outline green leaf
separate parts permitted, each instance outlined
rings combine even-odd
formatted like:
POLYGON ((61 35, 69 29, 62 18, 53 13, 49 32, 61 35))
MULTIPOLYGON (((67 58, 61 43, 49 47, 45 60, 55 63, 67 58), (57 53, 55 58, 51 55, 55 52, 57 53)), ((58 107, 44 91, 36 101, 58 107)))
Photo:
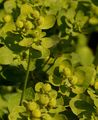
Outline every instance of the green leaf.
POLYGON ((14 93, 10 94, 11 93, 7 94, 3 97, 6 99, 7 103, 8 110, 11 112, 13 109, 13 108, 18 106, 20 101, 21 93, 14 93))
POLYGON ((2 110, 7 107, 7 101, 3 99, 3 98, 0 94, 0 110, 2 110))
POLYGON ((32 45, 33 41, 33 39, 31 38, 25 38, 19 42, 19 45, 25 47, 30 47, 32 45))
POLYGON ((15 25, 13 22, 8 22, 10 23, 6 23, 0 30, 0 36, 5 37, 7 34, 7 32, 13 32, 11 31, 16 30, 15 25))
POLYGON ((35 94, 33 89, 34 88, 31 87, 27 88, 24 92, 24 99, 29 100, 35 99, 34 98, 35 94))
POLYGON ((88 20, 88 16, 85 16, 83 11, 82 10, 78 10, 78 11, 75 18, 76 25, 78 26, 79 30, 84 27, 84 26, 88 20))
POLYGON ((68 120, 66 116, 62 114, 56 114, 53 119, 54 120, 68 120))
POLYGON ((80 58, 80 61, 82 65, 89 65, 93 63, 94 57, 92 52, 90 48, 86 46, 82 46, 84 47, 77 47, 76 53, 77 52, 80 58))
POLYGON ((42 16, 40 19, 40 24, 39 28, 42 29, 48 29, 53 27, 55 23, 55 19, 56 20, 54 15, 45 15, 47 16, 42 16))
POLYGON ((62 82, 61 78, 56 76, 57 75, 52 75, 54 76, 50 75, 49 77, 49 81, 52 85, 56 86, 60 86, 62 82))
POLYGON ((78 116, 80 117, 78 118, 82 118, 84 116, 89 118, 90 119, 92 114, 95 110, 93 104, 92 105, 85 100, 87 99, 84 99, 80 96, 82 95, 78 95, 76 96, 70 100, 69 104, 72 111, 72 112, 78 116))
POLYGON ((72 23, 74 22, 74 18, 76 13, 75 9, 71 8, 67 10, 66 14, 66 18, 72 23))
POLYGON ((69 95, 70 93, 68 89, 65 85, 60 85, 59 92, 63 95, 69 95))
POLYGON ((32 45, 33 50, 34 49, 40 51, 42 55, 41 56, 40 58, 45 58, 49 56, 50 54, 50 50, 46 48, 44 48, 44 47, 40 45, 36 45, 34 42, 32 45))
MULTIPOLYGON (((92 65, 88 66, 83 66, 77 67, 77 70, 80 70, 81 72, 81 70, 85 72, 84 76, 85 78, 85 79, 82 85, 83 88, 86 89, 88 88, 92 81, 95 77, 96 72, 94 66, 92 65)), ((81 75, 80 76, 81 78, 81 75)))
POLYGON ((6 64, 4 65, 8 64, 11 64, 13 61, 14 56, 13 52, 6 47, 4 46, 5 47, 1 47, 0 50, 0 64, 6 64))
POLYGON ((17 119, 21 120, 25 120, 21 117, 21 113, 25 112, 25 108, 22 106, 18 106, 14 107, 12 111, 9 115, 9 117, 8 115, 9 120, 19 120, 17 119))
POLYGON ((56 113, 54 114, 59 113, 65 111, 65 106, 59 105, 56 107, 58 108, 52 109, 53 108, 49 109, 49 113, 56 113))
POLYGON ((41 45, 45 48, 50 48, 54 46, 58 43, 59 43, 60 39, 55 35, 56 36, 48 37, 41 38, 41 45))
POLYGON ((36 58, 40 58, 41 56, 41 52, 40 51, 35 49, 31 49, 31 55, 33 59, 36 58))
POLYGON ((98 107, 98 95, 95 94, 95 91, 94 91, 90 89, 87 91, 91 98, 94 102, 95 106, 98 107))

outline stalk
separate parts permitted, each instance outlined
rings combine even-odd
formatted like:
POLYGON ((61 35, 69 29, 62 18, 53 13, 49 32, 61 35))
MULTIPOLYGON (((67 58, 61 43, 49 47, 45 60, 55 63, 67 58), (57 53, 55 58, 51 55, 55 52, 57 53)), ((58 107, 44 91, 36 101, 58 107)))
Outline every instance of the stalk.
POLYGON ((23 99, 25 90, 26 88, 29 76, 29 72, 30 62, 30 47, 29 49, 29 54, 28 58, 27 69, 25 79, 23 89, 20 100, 20 104, 19 104, 21 107, 23 99))

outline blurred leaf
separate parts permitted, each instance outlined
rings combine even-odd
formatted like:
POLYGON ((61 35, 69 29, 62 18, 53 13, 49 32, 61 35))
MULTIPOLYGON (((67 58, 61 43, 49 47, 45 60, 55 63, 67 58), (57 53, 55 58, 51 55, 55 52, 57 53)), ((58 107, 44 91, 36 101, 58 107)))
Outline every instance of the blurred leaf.
POLYGON ((21 93, 13 93, 11 94, 10 92, 8 95, 7 93, 4 97, 7 102, 7 106, 9 111, 12 112, 13 108, 18 106, 20 101, 21 93))
POLYGON ((4 8, 6 12, 7 13, 12 13, 12 11, 15 7, 16 9, 16 2, 12 0, 8 0, 10 1, 5 1, 4 4, 4 8))
POLYGON ((25 112, 25 108, 22 106, 16 106, 16 108, 15 106, 11 112, 8 117, 9 119, 10 120, 19 120, 17 119, 21 120, 24 120, 24 118, 22 118, 20 113, 21 113, 25 112))
POLYGON ((8 64, 11 64, 13 61, 14 56, 13 52, 6 47, 4 46, 5 47, 1 47, 0 50, 0 64, 6 64, 4 65, 8 64))
POLYGON ((84 47, 77 47, 76 53, 77 52, 80 58, 80 63, 81 61, 82 65, 89 65, 93 63, 94 57, 92 52, 90 48, 86 46, 82 46, 84 47))
POLYGON ((31 46, 33 42, 32 38, 25 38, 19 42, 19 44, 20 46, 29 47, 31 46))
POLYGON ((42 18, 42 22, 40 26, 38 27, 41 29, 48 29, 54 26, 55 22, 55 16, 53 15, 47 15, 43 17, 42 18))
POLYGON ((45 48, 49 48, 54 46, 58 43, 59 43, 60 40, 59 39, 56 35, 55 36, 49 37, 45 37, 41 39, 42 41, 41 40, 41 45, 45 48))

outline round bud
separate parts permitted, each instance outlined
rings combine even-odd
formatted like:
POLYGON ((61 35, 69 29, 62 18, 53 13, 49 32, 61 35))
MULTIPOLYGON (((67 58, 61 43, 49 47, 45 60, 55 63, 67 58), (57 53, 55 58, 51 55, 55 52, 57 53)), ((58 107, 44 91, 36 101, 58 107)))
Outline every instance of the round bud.
POLYGON ((40 118, 41 116, 41 111, 38 109, 36 109, 32 111, 32 116, 36 118, 40 118))
POLYGON ((34 26, 31 21, 26 21, 25 26, 25 28, 29 30, 33 28, 34 28, 34 26))
POLYGON ((52 91, 51 90, 51 85, 49 83, 45 83, 43 86, 43 90, 46 92, 52 91))
POLYGON ((6 23, 10 22, 12 18, 11 15, 5 15, 7 16, 3 16, 5 17, 3 18, 6 23))
POLYGON ((57 99, 53 98, 49 101, 49 106, 52 107, 56 107, 56 100, 57 99))
POLYGON ((40 103, 44 105, 47 105, 49 102, 49 97, 47 95, 43 94, 40 96, 40 103))
POLYGON ((19 28, 22 28, 24 25, 23 21, 19 20, 16 22, 16 26, 19 28))
POLYGON ((33 102, 29 102, 27 105, 28 110, 32 111, 33 110, 37 109, 38 105, 36 102, 32 101, 33 102))

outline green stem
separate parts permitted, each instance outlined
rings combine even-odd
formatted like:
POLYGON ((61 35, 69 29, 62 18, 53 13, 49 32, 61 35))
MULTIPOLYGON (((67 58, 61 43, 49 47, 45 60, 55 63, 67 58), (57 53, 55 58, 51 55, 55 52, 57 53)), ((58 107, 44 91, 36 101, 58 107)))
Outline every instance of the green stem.
POLYGON ((24 83, 23 90, 21 95, 20 104, 19 104, 21 107, 23 99, 25 90, 26 88, 29 76, 29 72, 30 60, 30 49, 29 47, 29 52, 28 61, 27 68, 26 75, 24 83))
POLYGON ((54 64, 57 58, 55 58, 52 64, 53 65, 51 65, 45 70, 46 74, 54 64))
POLYGON ((47 63, 48 64, 49 61, 51 57, 49 55, 49 57, 46 61, 42 66, 43 69, 47 63))

